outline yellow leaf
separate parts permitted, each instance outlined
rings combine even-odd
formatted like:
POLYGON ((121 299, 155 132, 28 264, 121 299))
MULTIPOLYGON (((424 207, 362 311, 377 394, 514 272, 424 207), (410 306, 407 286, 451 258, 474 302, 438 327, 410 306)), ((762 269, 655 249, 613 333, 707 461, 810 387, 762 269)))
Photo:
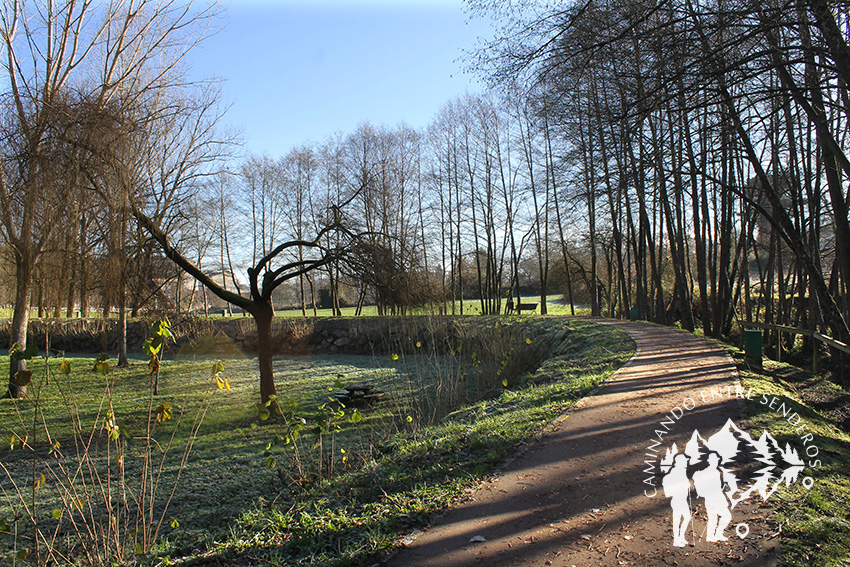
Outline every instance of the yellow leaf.
POLYGON ((395 361, 399 359, 399 355, 394 353, 394 354, 391 355, 391 359, 395 361))
POLYGON ((105 428, 109 434, 110 439, 114 441, 118 440, 120 437, 120 429, 115 423, 113 418, 109 417, 105 424, 105 428))
POLYGON ((163 403, 157 408, 156 413, 157 417, 156 418, 157 422, 163 422, 171 419, 172 415, 172 406, 166 403, 163 403))
POLYGON ((232 391, 231 387, 229 383, 229 379, 223 378, 218 374, 215 375, 217 387, 222 390, 232 391))
POLYGON ((529 344, 529 346, 532 342, 533 341, 529 338, 526 339, 526 344, 529 344))
POLYGON ((25 446, 28 436, 24 435, 22 438, 14 433, 11 437, 10 446, 10 450, 14 450, 17 447, 22 448, 25 446))
POLYGON ((37 478, 36 478, 33 484, 33 488, 34 490, 38 490, 40 488, 46 483, 46 479, 43 473, 37 478))

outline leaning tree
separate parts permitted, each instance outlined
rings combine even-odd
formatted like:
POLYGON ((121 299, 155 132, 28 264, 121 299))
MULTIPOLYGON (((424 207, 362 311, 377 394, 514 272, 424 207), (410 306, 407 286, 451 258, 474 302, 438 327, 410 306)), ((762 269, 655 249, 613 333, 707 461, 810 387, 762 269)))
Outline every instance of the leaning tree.
POLYGON ((257 336, 261 402, 275 404, 276 388, 273 375, 272 322, 274 315, 272 300, 273 292, 284 283, 340 260, 347 256, 356 245, 360 236, 347 227, 342 214, 342 207, 345 203, 330 208, 323 224, 312 239, 297 239, 287 240, 276 245, 247 270, 249 290, 247 297, 226 289, 194 264, 177 248, 173 245, 167 233, 136 204, 132 203, 132 214, 159 245, 166 256, 217 296, 231 304, 241 308, 253 317, 257 328, 257 336), (339 237, 330 239, 326 237, 334 233, 339 237))

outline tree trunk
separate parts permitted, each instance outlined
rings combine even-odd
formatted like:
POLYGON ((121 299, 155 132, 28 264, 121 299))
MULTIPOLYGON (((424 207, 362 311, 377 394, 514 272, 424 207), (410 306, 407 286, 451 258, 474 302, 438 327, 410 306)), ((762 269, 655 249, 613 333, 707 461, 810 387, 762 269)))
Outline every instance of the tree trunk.
POLYGON ((69 275, 66 300, 66 318, 70 319, 74 317, 74 308, 75 306, 74 301, 76 290, 75 286, 76 278, 75 267, 76 261, 72 259, 69 269, 69 275))
POLYGON ((126 246, 127 236, 127 230, 126 207, 122 207, 120 220, 121 224, 119 236, 120 239, 118 248, 120 254, 118 259, 119 269, 118 292, 118 366, 121 367, 129 367, 129 362, 127 352, 127 254, 126 246))
POLYGON ((37 307, 37 317, 41 319, 45 318, 45 307, 44 286, 43 277, 40 273, 38 280, 37 307))
POLYGON ((307 317, 306 296, 306 292, 304 282, 304 275, 300 275, 299 278, 300 304, 303 319, 307 317))
POLYGON ((86 249, 87 243, 86 239, 87 233, 87 226, 85 214, 81 215, 79 249, 80 253, 79 258, 79 284, 80 306, 81 318, 86 319, 89 315, 88 284, 88 267, 86 255, 86 249))
MULTIPOLYGON (((29 312, 33 279, 33 262, 29 255, 18 252, 15 256, 16 272, 16 285, 15 304, 10 335, 10 347, 17 343, 23 350, 27 345, 27 336, 29 312)), ((10 360, 10 367, 8 397, 15 398, 27 398, 27 386, 19 386, 14 379, 17 371, 26 369, 26 361, 10 360)))
POLYGON ((309 285, 313 313, 314 317, 318 317, 318 308, 316 295, 316 291, 313 279, 307 274, 306 278, 309 285))
MULTIPOLYGON (((701 198, 705 192, 705 177, 702 177, 702 186, 697 177, 699 170, 693 145, 688 116, 683 116, 682 120, 687 157, 690 168, 691 209, 693 217, 694 245, 697 267, 697 279, 700 297, 700 320, 704 333, 708 336, 715 336, 712 331, 711 318, 708 297, 708 274, 706 252, 706 229, 704 225, 709 220, 701 216, 701 198)), ((745 286, 749 281, 748 271, 745 277, 745 286)), ((705 153, 702 157, 704 168, 705 153)), ((746 294, 747 300, 750 294, 746 294)))
POLYGON ((67 288, 68 274, 68 264, 70 264, 68 247, 66 244, 65 252, 60 267, 58 280, 58 284, 54 289, 53 317, 57 319, 61 319, 62 307, 62 291, 67 288))
MULTIPOLYGON (((261 402, 265 404, 274 396, 276 396, 276 390, 273 371, 271 325, 273 317, 273 310, 270 304, 261 304, 252 312, 257 328, 258 350, 258 357, 260 377, 260 386, 261 402)), ((277 407, 277 403, 273 403, 274 406, 277 407)))
POLYGON ((181 313, 182 291, 183 275, 183 271, 178 270, 177 274, 174 294, 174 298, 175 312, 179 315, 181 313))
POLYGON ((127 352, 127 320, 126 297, 126 278, 123 273, 121 279, 119 280, 118 301, 118 367, 125 367, 129 366, 129 362, 127 352))

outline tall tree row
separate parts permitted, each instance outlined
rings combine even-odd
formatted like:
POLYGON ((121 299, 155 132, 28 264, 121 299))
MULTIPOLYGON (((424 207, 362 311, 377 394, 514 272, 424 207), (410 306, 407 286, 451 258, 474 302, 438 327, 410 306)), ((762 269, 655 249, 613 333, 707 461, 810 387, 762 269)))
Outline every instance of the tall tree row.
POLYGON ((626 315, 633 306, 641 317, 690 328, 701 326, 708 335, 727 335, 736 319, 756 319, 826 331, 841 340, 848 340, 848 249, 850 241, 848 218, 847 98, 848 21, 838 3, 791 1, 767 4, 751 1, 641 3, 621 0, 612 2, 577 2, 560 8, 535 10, 532 1, 504 9, 511 22, 502 38, 482 53, 482 63, 506 90, 520 84, 531 101, 537 101, 562 150, 558 170, 573 188, 573 199, 585 203, 588 256, 581 270, 588 287, 601 290, 590 298, 596 314, 604 301, 612 315, 626 315))
MULTIPOLYGON (((126 202, 136 190, 137 169, 129 165, 135 142, 144 137, 127 135, 143 128, 157 102, 154 117, 164 114, 165 91, 171 91, 178 81, 178 65, 184 53, 200 38, 213 9, 185 3, 131 0, 102 3, 72 1, 42 2, 21 0, 4 3, 0 11, 0 56, 4 69, 2 82, 3 112, 0 129, 0 229, 14 265, 15 285, 11 341, 26 348, 29 311, 34 299, 42 313, 51 298, 55 307, 62 302, 61 293, 67 293, 67 303, 71 303, 72 268, 85 288, 92 267, 83 261, 75 267, 73 254, 57 259, 64 247, 83 249, 94 245, 94 219, 87 213, 99 207, 106 207, 105 271, 126 283, 127 223, 126 202), (58 263, 63 290, 49 299, 51 262, 58 263)), ((24 361, 11 362, 9 396, 26 395, 24 361)), ((125 307, 128 290, 122 282, 118 287, 118 302, 125 307)))
MULTIPOLYGON (((502 5, 472 2, 506 22, 503 36, 481 50, 479 65, 492 78, 493 92, 449 100, 425 130, 363 124, 352 132, 295 148, 283 156, 228 159, 229 138, 215 128, 219 117, 214 89, 175 87, 182 50, 192 45, 180 23, 205 19, 172 3, 119 2, 95 9, 88 3, 6 3, 2 17, 5 78, 0 217, 8 263, 13 267, 14 340, 24 346, 30 306, 42 317, 91 309, 137 314, 144 309, 208 310, 213 295, 270 317, 277 306, 298 306, 304 316, 326 307, 377 305, 380 313, 403 313, 416 306, 466 315, 471 298, 482 313, 498 313, 535 295, 544 314, 548 299, 557 294, 599 316, 638 317, 722 337, 733 331, 736 321, 754 320, 824 331, 842 341, 850 341, 850 247, 848 131, 848 19, 837 5, 821 0, 689 2, 581 1, 552 8, 529 1, 502 5), (165 253, 134 220, 160 228, 153 240, 169 237, 165 253), (156 40, 180 47, 166 58, 152 57, 156 40), (25 21, 44 26, 43 33, 20 32, 25 21), (164 256, 183 258, 180 270, 167 263, 164 256), (203 288, 185 274, 204 273, 203 288)), ((789 347, 793 337, 768 336, 769 349, 789 347)))

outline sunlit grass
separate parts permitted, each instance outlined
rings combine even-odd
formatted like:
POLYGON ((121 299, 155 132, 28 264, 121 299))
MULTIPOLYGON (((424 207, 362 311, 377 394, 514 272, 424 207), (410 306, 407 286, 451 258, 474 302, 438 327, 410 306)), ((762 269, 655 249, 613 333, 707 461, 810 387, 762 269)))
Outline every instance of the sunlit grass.
MULTIPOLYGON (((800 450, 807 463, 805 473, 815 480, 808 490, 801 482, 781 487, 776 497, 769 501, 775 506, 775 517, 781 527, 783 558, 783 565, 806 567, 814 565, 841 566, 850 564, 850 480, 847 473, 850 468, 850 436, 832 420, 806 403, 807 390, 817 389, 817 397, 824 399, 842 399, 847 393, 822 377, 816 377, 805 371, 786 364, 765 360, 762 372, 741 365, 741 381, 745 389, 753 388, 755 399, 747 401, 747 410, 753 430, 767 429, 781 444, 789 443, 800 450), (800 415, 807 428, 805 432, 814 435, 808 446, 817 446, 818 452, 814 458, 803 455, 800 433, 788 420, 762 403, 762 394, 777 398, 800 415)), ((743 354, 736 350, 735 355, 740 360, 743 354)))
MULTIPOLYGON (((152 403, 173 405, 175 420, 156 425, 156 437, 163 442, 180 416, 184 416, 176 440, 186 440, 188 423, 208 394, 213 401, 169 512, 176 526, 167 528, 157 556, 146 559, 154 564, 166 557, 194 556, 199 549, 233 558, 248 550, 283 564, 359 563, 387 549, 398 534, 445 504, 514 450, 515 445, 555 417, 631 355, 631 343, 620 331, 583 322, 535 317, 500 317, 463 320, 471 329, 461 334, 469 341, 480 340, 504 350, 505 360, 480 361, 417 348, 374 356, 340 354, 277 358, 274 366, 281 405, 306 422, 297 443, 270 445, 273 440, 287 434, 287 424, 278 419, 259 419, 257 368, 254 357, 226 358, 224 374, 233 391, 218 391, 211 371, 216 357, 203 356, 167 358, 161 368, 160 393, 152 403), (388 394, 376 407, 346 408, 319 436, 316 430, 333 405, 331 394, 343 383, 371 383, 388 394), (470 388, 476 371, 515 368, 516 373, 491 375, 494 385, 462 390, 460 407, 421 406, 422 399, 443 399, 439 391, 457 379, 470 388), (467 397, 476 391, 480 402, 467 397)), ((150 383, 147 361, 137 356, 128 369, 113 368, 106 377, 92 371, 94 358, 71 358, 71 375, 59 374, 60 359, 50 361, 50 384, 44 384, 44 360, 30 363, 36 377, 29 391, 38 398, 48 431, 66 447, 74 447, 67 403, 77 408, 85 431, 102 431, 105 413, 96 411, 109 385, 116 418, 126 425, 130 436, 141 435, 147 413, 150 383)), ((33 400, 0 400, 0 426, 4 438, 26 434, 44 439, 40 426, 33 430, 33 400)), ((0 449, 0 460, 28 483, 33 469, 23 450, 10 451, 8 444, 0 449)), ((8 497, 0 501, 0 520, 14 518, 8 497)), ((10 535, 0 535, 0 546, 11 546, 10 535)), ((40 509, 51 510, 46 489, 40 509)), ((174 460, 166 460, 166 472, 178 470, 174 460)), ((0 372, 8 373, 8 360, 0 361, 0 372)), ((130 458, 128 474, 137 466, 130 458)))
MULTIPOLYGON (((576 304, 571 307, 566 298, 559 294, 548 296, 547 301, 548 314, 560 316, 589 316, 591 310, 583 305, 576 304)), ((467 299, 455 302, 454 314, 460 315, 462 303, 464 315, 482 315, 481 301, 477 299, 467 299)), ((341 317, 352 317, 357 316, 372 317, 380 315, 378 309, 375 305, 364 305, 358 314, 356 306, 341 307, 341 317)), ((315 310, 309 304, 306 310, 307 318, 320 317, 332 317, 336 315, 332 309, 324 308, 315 310)), ((277 317, 295 318, 303 317, 303 313, 301 308, 276 309, 275 313, 277 317)), ((440 312, 440 306, 435 305, 412 309, 409 314, 414 315, 430 315, 440 312)), ((540 296, 523 296, 522 301, 526 303, 537 303, 538 307, 534 314, 540 314, 540 296)), ((14 310, 8 308, 0 308, 0 319, 11 319, 14 310)), ((220 319, 225 317, 219 310, 207 316, 212 319, 220 319)), ((443 305, 443 313, 453 314, 451 302, 443 305)), ((69 318, 62 309, 60 320, 67 320, 78 318, 76 312, 69 318)), ((95 311, 90 311, 87 318, 102 318, 102 314, 95 311)), ((37 311, 31 311, 30 320, 38 320, 37 311)), ((231 317, 240 318, 251 316, 241 313, 236 313, 231 317)), ((502 301, 502 313, 505 313, 505 299, 502 301)), ((117 313, 111 313, 110 318, 117 318, 117 313)), ((51 310, 48 319, 53 320, 51 310)), ((197 316, 204 317, 203 313, 197 316)))
MULTIPOLYGON (((576 304, 572 308, 563 296, 556 294, 547 298, 547 309, 549 315, 567 316, 575 314, 577 316, 587 316, 591 313, 588 307, 576 304)), ((451 303, 444 304, 443 313, 460 315, 462 310, 464 315, 482 315, 481 301, 477 299, 468 299, 455 302, 453 312, 451 303)), ((410 315, 429 315, 440 311, 440 307, 435 305, 426 307, 412 309, 410 315)), ((307 317, 332 317, 335 313, 330 309, 319 309, 314 313, 312 307, 307 307, 307 317)), ((282 317, 303 317, 302 309, 297 309, 277 309, 276 315, 282 317)), ((363 306, 360 316, 378 316, 378 308, 373 305, 363 306)), ((532 313, 540 315, 540 296, 524 296, 522 299, 523 303, 536 303, 539 307, 532 313)), ((357 315, 356 307, 343 307, 340 315, 344 317, 357 315)), ((503 298, 501 311, 505 313, 506 302, 503 298)), ((525 312, 529 316, 532 312, 525 312)))
MULTIPOLYGON (((373 563, 390 548, 400 534, 421 524, 432 513, 445 506, 514 451, 518 444, 563 412, 630 357, 634 345, 621 331, 580 321, 567 324, 559 320, 550 334, 536 333, 532 342, 549 342, 552 355, 537 371, 518 380, 499 394, 462 407, 434 425, 405 427, 403 421, 397 432, 364 454, 351 451, 359 464, 278 505, 259 506, 242 516, 231 536, 212 548, 222 562, 250 551, 250 556, 267 558, 272 563, 291 565, 356 565, 373 563)), ((540 332, 547 320, 536 321, 540 332)))

